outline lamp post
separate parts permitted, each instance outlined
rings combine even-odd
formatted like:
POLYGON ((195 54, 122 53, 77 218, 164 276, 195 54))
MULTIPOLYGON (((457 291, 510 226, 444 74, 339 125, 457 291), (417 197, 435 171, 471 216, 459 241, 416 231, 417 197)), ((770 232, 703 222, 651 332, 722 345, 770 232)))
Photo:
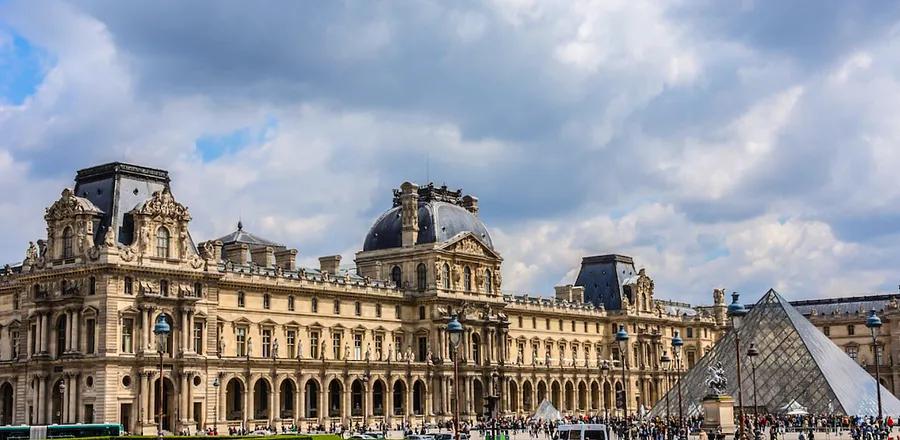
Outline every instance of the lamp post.
MULTIPOLYGON (((64 380, 59 383, 58 388, 61 398, 65 402, 67 402, 65 395, 66 386, 64 380)), ((62 409, 67 405, 63 404, 61 407, 59 417, 59 424, 65 424, 66 420, 64 419, 65 413, 62 409)))
MULTIPOLYGON (((601 374, 605 381, 608 377, 609 373, 611 369, 610 362, 607 360, 603 360, 600 365, 601 374)), ((604 404, 604 409, 605 413, 604 418, 604 422, 609 426, 609 410, 608 405, 604 404)))
POLYGON ((460 422, 459 369, 459 355, 458 350, 462 334, 464 330, 463 326, 459 321, 456 315, 452 315, 450 322, 447 324, 447 328, 450 344, 453 348, 454 378, 454 393, 455 397, 454 420, 454 436, 455 440, 460 440, 459 426, 460 422))
POLYGON ((679 430, 683 430, 684 418, 683 420, 681 381, 681 377, 680 373, 681 369, 681 350, 683 346, 683 341, 678 330, 675 330, 671 342, 671 346, 674 359, 674 368, 677 381, 678 404, 679 430))
POLYGON ((869 316, 866 321, 866 325, 870 330, 872 337, 874 354, 876 378, 876 388, 878 415, 878 423, 881 424, 881 420, 883 415, 882 410, 882 404, 880 388, 879 352, 877 342, 877 335, 882 323, 881 319, 877 315, 875 309, 872 309, 869 316))
POLYGON ((666 425, 668 428, 669 420, 669 391, 670 387, 669 378, 669 369, 672 359, 668 355, 666 351, 663 351, 660 361, 664 372, 664 376, 666 380, 666 388, 665 401, 666 408, 665 413, 666 425))
POLYGON ((628 387, 626 376, 626 365, 627 357, 626 353, 629 337, 624 325, 620 325, 618 331, 615 335, 615 340, 619 347, 622 369, 622 403, 624 428, 624 437, 626 440, 629 438, 628 413, 627 409, 628 401, 627 389, 628 387))
POLYGON ((214 415, 214 423, 213 425, 217 435, 218 421, 218 414, 219 392, 219 388, 221 384, 218 374, 217 374, 212 384, 215 390, 214 415))
POLYGON ((745 438, 744 421, 744 405, 742 391, 742 387, 740 337, 739 332, 743 322, 743 318, 747 313, 747 309, 739 301, 739 294, 736 292, 732 292, 732 303, 728 306, 727 313, 731 319, 735 334, 735 346, 736 364, 738 388, 739 420, 739 434, 740 438, 745 438))
POLYGON ((751 365, 753 392, 754 415, 755 423, 759 422, 758 406, 757 397, 757 386, 755 372, 755 358, 760 354, 754 343, 751 343, 747 353, 748 358, 750 359, 751 365))
POLYGON ((166 320, 164 315, 160 314, 158 317, 154 326, 153 331, 156 336, 157 348, 159 355, 160 363, 158 395, 157 398, 159 406, 158 413, 158 438, 162 439, 163 413, 163 355, 166 350, 166 340, 171 331, 171 327, 166 320))

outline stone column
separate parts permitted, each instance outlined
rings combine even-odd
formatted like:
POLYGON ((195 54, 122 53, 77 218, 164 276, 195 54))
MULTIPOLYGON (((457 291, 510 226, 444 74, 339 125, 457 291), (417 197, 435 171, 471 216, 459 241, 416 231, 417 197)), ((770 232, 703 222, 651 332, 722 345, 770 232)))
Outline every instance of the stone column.
POLYGON ((393 384, 388 380, 386 387, 384 399, 385 403, 385 408, 384 415, 386 424, 390 425, 392 421, 393 411, 393 384))
MULTIPOLYGON (((325 421, 329 416, 329 410, 327 402, 327 398, 328 394, 327 389, 324 384, 320 388, 318 397, 319 401, 318 422, 325 425, 325 421)), ((326 383, 323 381, 319 383, 326 383)))
POLYGON ((297 381, 298 387, 296 395, 298 402, 296 406, 297 410, 295 416, 295 420, 298 420, 297 426, 300 427, 299 419, 306 417, 306 395, 305 384, 298 379, 297 381))
POLYGON ((41 314, 38 319, 39 323, 38 328, 39 337, 38 350, 39 353, 46 353, 46 338, 45 336, 47 317, 45 314, 41 314))
POLYGON ((82 318, 80 310, 75 310, 74 314, 75 318, 74 332, 73 345, 73 351, 77 352, 81 352, 81 339, 82 335, 81 328, 82 318))
POLYGON ((37 418, 38 424, 44 425, 47 424, 47 420, 46 416, 47 412, 47 404, 46 399, 47 395, 46 391, 46 377, 42 376, 38 376, 38 390, 37 399, 39 403, 36 405, 37 413, 37 418))
POLYGON ((280 386, 277 386, 275 381, 273 377, 272 392, 269 397, 270 398, 269 411, 269 424, 275 427, 274 421, 278 420, 280 425, 281 414, 280 407, 280 386))
POLYGON ((219 387, 215 387, 218 394, 216 396, 218 407, 213 409, 216 411, 215 418, 215 422, 218 427, 219 422, 226 420, 227 411, 227 407, 226 394, 227 383, 222 383, 219 387))
POLYGON ((363 385, 363 401, 364 409, 365 423, 371 423, 371 420, 374 415, 373 404, 373 397, 372 393, 371 378, 370 381, 365 382, 363 385))

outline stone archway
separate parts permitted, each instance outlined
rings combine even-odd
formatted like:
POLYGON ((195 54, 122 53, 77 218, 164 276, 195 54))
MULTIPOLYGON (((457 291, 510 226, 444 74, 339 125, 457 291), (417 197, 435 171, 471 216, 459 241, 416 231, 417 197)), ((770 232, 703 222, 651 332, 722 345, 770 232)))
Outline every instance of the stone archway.
POLYGON ((542 380, 538 382, 537 391, 537 400, 536 404, 540 405, 539 404, 548 399, 547 386, 545 382, 542 380))
POLYGON ((533 388, 531 382, 526 380, 523 384, 522 389, 522 402, 523 410, 530 413, 535 409, 532 394, 533 396, 533 388))
POLYGON ((304 401, 305 411, 304 418, 317 418, 319 415, 319 401, 320 387, 318 383, 315 379, 308 379, 304 388, 304 401))
POLYGON ((51 393, 51 402, 50 423, 55 424, 63 424, 63 412, 64 390, 63 379, 60 379, 55 382, 50 391, 51 393))
POLYGON ((153 390, 154 402, 154 423, 158 423, 160 411, 162 409, 162 427, 164 431, 172 432, 175 425, 175 398, 176 400, 174 384, 168 377, 163 378, 162 396, 160 396, 160 380, 158 377, 154 382, 153 390))
POLYGON ((385 390, 386 388, 384 382, 380 379, 376 379, 372 386, 372 395, 373 415, 378 416, 385 416, 385 390))
POLYGON ((244 386, 240 379, 233 378, 228 381, 226 388, 226 401, 225 416, 226 420, 243 420, 244 412, 244 386))
POLYGON ((575 391, 573 383, 570 381, 566 381, 565 386, 565 408, 569 413, 573 413, 576 408, 575 405, 575 391))
POLYGON ((519 398, 520 396, 517 383, 511 379, 509 382, 509 393, 507 397, 509 405, 508 406, 509 410, 514 414, 519 412, 519 398))
POLYGON ((342 411, 343 407, 342 403, 343 387, 339 379, 332 379, 328 387, 328 417, 343 417, 342 411))
POLYGON ((8 381, 0 387, 0 425, 4 426, 13 424, 14 398, 14 391, 12 386, 8 381))
POLYGON ((426 386, 422 380, 415 380, 413 387, 413 413, 416 415, 424 415, 426 406, 426 386))
POLYGON ((551 402, 556 409, 562 409, 561 404, 561 392, 560 385, 558 381, 553 381, 551 385, 551 402))
POLYGON ((279 418, 284 419, 292 419, 296 412, 295 405, 296 387, 294 382, 291 378, 287 378, 282 381, 280 386, 279 407, 279 418))
POLYGON ((392 411, 392 415, 399 416, 405 416, 407 407, 406 398, 406 384, 401 380, 396 380, 394 383, 392 393, 393 406, 392 411))
POLYGON ((600 385, 595 381, 591 381, 590 398, 590 409, 596 412, 600 407, 600 385))
POLYGON ((261 378, 255 382, 253 389, 253 419, 260 420, 269 420, 270 410, 271 388, 267 379, 261 378))
POLYGON ((484 391, 482 383, 479 379, 473 379, 473 403, 476 415, 476 419, 478 419, 484 414, 486 410, 484 406, 484 391))
POLYGON ((365 388, 363 385, 361 380, 357 379, 351 383, 351 416, 360 417, 365 414, 365 388))
POLYGON ((589 409, 588 398, 588 393, 587 386, 584 381, 580 381, 578 387, 578 411, 586 411, 589 409))

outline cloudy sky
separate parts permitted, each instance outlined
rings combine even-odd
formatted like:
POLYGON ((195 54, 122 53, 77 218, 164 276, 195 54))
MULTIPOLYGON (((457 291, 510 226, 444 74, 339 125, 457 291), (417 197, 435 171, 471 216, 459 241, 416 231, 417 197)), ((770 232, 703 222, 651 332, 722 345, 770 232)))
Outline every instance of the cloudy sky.
POLYGON ((391 204, 391 190, 405 180, 444 183, 480 197, 481 212, 504 259, 505 290, 550 295, 553 286, 573 277, 582 256, 615 252, 634 256, 656 281, 657 296, 707 304, 715 286, 740 291, 755 299, 771 286, 793 299, 896 291, 900 276, 900 3, 852 1, 546 1, 536 0, 352 2, 269 2, 248 8, 246 1, 69 2, 0 0, 0 262, 21 261, 28 241, 44 236, 42 212, 72 180, 77 169, 113 160, 170 169, 175 196, 193 210, 192 235, 201 240, 230 233, 239 217, 249 230, 299 249, 303 264, 316 265, 316 257, 340 252, 349 263, 373 220, 391 204))

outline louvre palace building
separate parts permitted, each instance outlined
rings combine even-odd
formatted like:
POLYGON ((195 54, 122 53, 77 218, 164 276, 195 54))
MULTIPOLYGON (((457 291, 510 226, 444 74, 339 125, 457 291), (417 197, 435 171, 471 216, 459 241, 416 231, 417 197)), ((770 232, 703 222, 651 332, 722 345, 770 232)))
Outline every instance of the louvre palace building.
MULTIPOLYGON (((724 290, 709 288, 711 305, 697 306, 655 298, 652 277, 628 255, 585 256, 576 281, 540 295, 504 295, 502 257, 480 217, 478 198, 442 187, 405 183, 384 198, 385 211, 362 238, 362 248, 349 265, 337 255, 321 257, 319 267, 297 267, 298 250, 255 234, 239 224, 224 236, 199 238, 191 233, 190 201, 176 199, 167 171, 112 162, 76 172, 74 188, 65 188, 57 200, 48 199, 45 237, 22 237, 23 259, 0 269, 0 424, 122 423, 129 432, 155 435, 160 412, 164 431, 263 425, 323 425, 363 426, 434 423, 451 420, 456 403, 453 356, 457 356, 461 418, 473 421, 484 416, 488 401, 498 401, 497 411, 504 416, 528 416, 546 398, 565 415, 619 414, 616 395, 625 386, 629 413, 651 407, 675 382, 675 378, 708 352, 727 327, 724 290), (684 340, 677 368, 665 368, 659 360, 677 331, 684 340), (465 328, 458 351, 453 350, 445 327, 455 315, 465 328), (630 336, 623 354, 613 336, 622 324, 630 336), (153 330, 160 319, 172 330, 159 345, 153 330)), ((866 317, 848 313, 823 317, 862 359, 869 345, 846 330, 866 317)), ((885 316, 886 332, 898 321, 885 316)), ((809 314, 824 306, 807 304, 809 314)))

